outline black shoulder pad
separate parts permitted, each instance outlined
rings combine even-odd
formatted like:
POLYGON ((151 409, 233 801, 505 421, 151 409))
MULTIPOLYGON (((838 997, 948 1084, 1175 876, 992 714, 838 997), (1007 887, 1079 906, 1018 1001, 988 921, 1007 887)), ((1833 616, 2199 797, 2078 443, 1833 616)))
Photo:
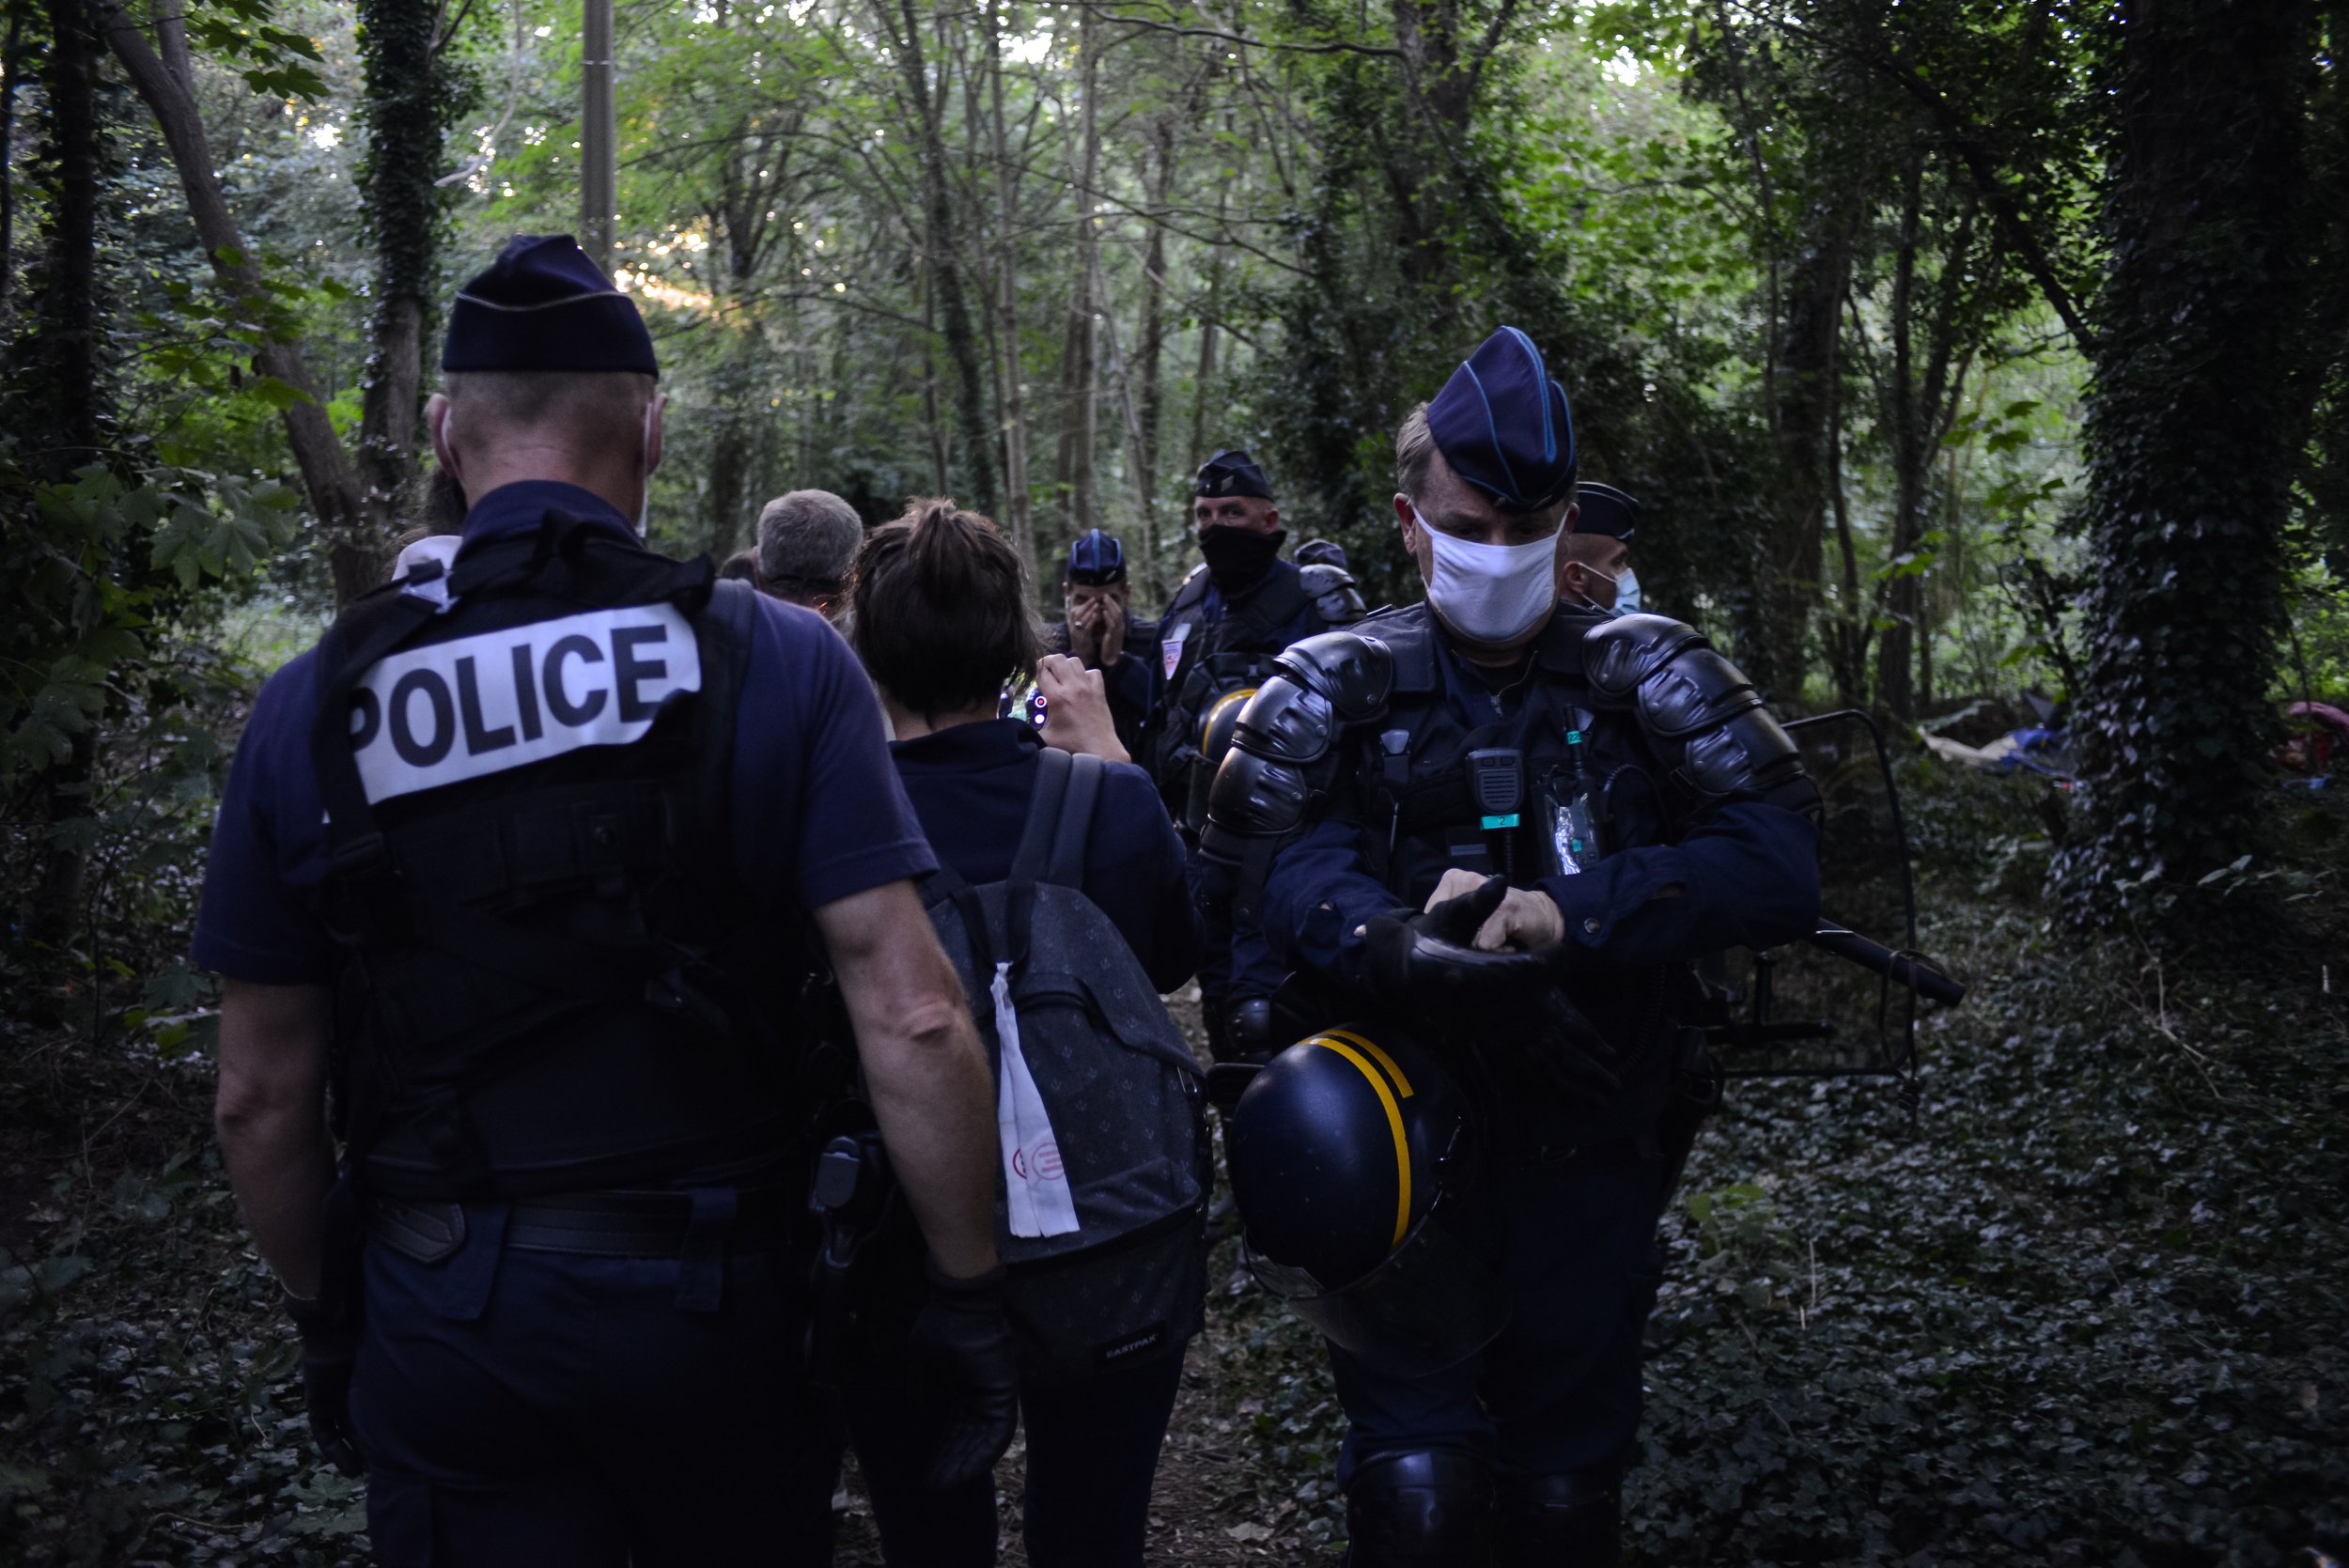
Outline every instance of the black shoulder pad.
POLYGON ((1692 629, 1663 616, 1622 616, 1595 628, 1585 636, 1586 673, 1596 691, 1620 701, 1628 698, 1655 752, 1688 785, 1703 797, 1755 796, 1799 810, 1815 801, 1796 745, 1765 706, 1748 677, 1692 629))
POLYGON ((1386 645, 1379 638, 1349 630, 1324 632, 1293 644, 1274 660, 1276 667, 1326 698, 1340 721, 1352 724, 1373 717, 1383 707, 1392 684, 1393 661, 1386 645))
POLYGON ((1598 624, 1583 636, 1584 675, 1598 694, 1620 701, 1628 698, 1646 677, 1687 647, 1710 647, 1706 639, 1694 629, 1667 616, 1641 613, 1615 617, 1598 624))
POLYGON ((1353 577, 1344 568, 1331 565, 1316 563, 1299 567, 1301 582, 1321 620, 1331 625, 1347 625, 1359 620, 1366 613, 1366 607, 1353 577))
POLYGON ((1268 760, 1300 766, 1316 761, 1328 753, 1342 726, 1328 697, 1286 674, 1275 674, 1250 696, 1238 718, 1237 744, 1268 760))

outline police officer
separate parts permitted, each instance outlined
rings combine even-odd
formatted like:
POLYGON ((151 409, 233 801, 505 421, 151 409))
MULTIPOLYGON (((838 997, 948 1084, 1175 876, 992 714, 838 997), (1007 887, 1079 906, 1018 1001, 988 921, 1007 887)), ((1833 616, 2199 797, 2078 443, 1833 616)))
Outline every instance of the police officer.
POLYGON ((240 747, 215 833, 194 952, 224 977, 217 1123, 232 1188, 300 1332, 313 1434, 339 1468, 366 1471, 374 1554, 384 1563, 682 1564, 761 1560, 820 1521, 821 1497, 777 1501, 777 1476, 816 1476, 794 1327, 801 1289, 785 1245, 804 1204, 793 957, 817 938, 849 1015, 872 1106, 928 1246, 931 1292, 910 1351, 929 1381, 941 1481, 984 1473, 1011 1435, 1015 1397, 992 1236, 992 1088, 987 1060, 911 883, 935 865, 883 748, 878 705, 849 649, 816 616, 644 550, 635 526, 661 445, 654 349, 637 311, 569 238, 518 237, 457 295, 428 422, 439 460, 473 498, 453 564, 427 563, 359 602, 263 688, 240 747))
POLYGON ((1561 591, 1568 603, 1610 614, 1635 614, 1641 612, 1641 585, 1629 561, 1629 543, 1637 528, 1639 503, 1613 486, 1586 481, 1579 483, 1576 493, 1577 520, 1561 542, 1561 591))
MULTIPOLYGON (((1665 1194, 1657 1126, 1675 1092, 1698 1093, 1694 1040, 1674 1024, 1688 960, 1724 945, 1766 946, 1808 933, 1816 911, 1814 796, 1790 742, 1739 674, 1688 628, 1655 615, 1603 618, 1562 600, 1561 542, 1577 528, 1575 441, 1567 400, 1525 334, 1501 328, 1398 431, 1396 518, 1427 598, 1295 646, 1247 706, 1216 784, 1205 848, 1281 955, 1327 987, 1331 1012, 1410 1029, 1460 1081, 1479 1140, 1499 1307, 1472 1346, 1430 1370, 1332 1346, 1336 1388, 1351 1424, 1342 1453, 1355 1565, 1616 1562, 1619 1481, 1641 1413, 1641 1330, 1658 1280, 1654 1229, 1665 1194)), ((1401 1073, 1375 1073, 1396 1110, 1364 1130, 1406 1152, 1408 1059, 1401 1073)), ((1278 1190, 1237 1193, 1252 1245, 1288 1220, 1278 1190)), ((1263 1076, 1268 1101, 1308 1075, 1285 1055, 1263 1076)), ((1397 1255, 1415 1200, 1408 1186, 1393 1223, 1397 1255)), ((1333 1035, 1370 1068, 1369 1035, 1333 1035)), ((1340 1054, 1316 1042, 1291 1052, 1330 1063, 1340 1054)), ((1303 1115, 1296 1138, 1325 1137, 1303 1115)))
MULTIPOLYGON (((1158 626, 1131 614, 1131 586, 1122 541, 1097 527, 1073 541, 1066 557, 1062 581, 1065 619, 1047 628, 1047 651, 1075 656, 1088 670, 1099 670, 1116 733, 1128 757, 1138 762, 1148 756, 1163 692, 1163 677, 1155 657, 1158 626)), ((1025 708, 1032 726, 1041 729, 1046 719, 1041 692, 1031 692, 1025 708)))
MULTIPOLYGON (((1206 820, 1207 788, 1247 696, 1270 674, 1273 656, 1303 638, 1352 622, 1364 613, 1361 595, 1343 565, 1294 565, 1278 555, 1285 536, 1269 481, 1245 450, 1230 449, 1214 454, 1196 473, 1192 515, 1203 562, 1180 585, 1159 624, 1160 660, 1170 694, 1158 743, 1155 770, 1170 810, 1193 844, 1206 820)), ((1235 929, 1228 910, 1209 909, 1206 955, 1199 977, 1206 1032, 1217 1059, 1261 1056, 1271 1045, 1268 1001, 1281 979, 1281 968, 1244 923, 1235 929)))

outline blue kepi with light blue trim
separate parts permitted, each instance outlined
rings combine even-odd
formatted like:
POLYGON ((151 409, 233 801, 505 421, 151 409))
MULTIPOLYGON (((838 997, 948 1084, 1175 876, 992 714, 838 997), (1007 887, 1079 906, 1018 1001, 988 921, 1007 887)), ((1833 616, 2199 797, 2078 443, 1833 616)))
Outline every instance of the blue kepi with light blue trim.
POLYGON ((630 372, 658 377, 659 370, 650 335, 635 303, 619 290, 570 236, 516 236, 509 241, 493 263, 460 287, 451 307, 442 364, 443 372, 630 372))
POLYGON ((1452 376, 1427 407, 1426 418, 1437 446, 1455 472, 1509 514, 1537 511, 1564 500, 1574 489, 1579 455, 1565 390, 1548 375, 1539 350, 1523 331, 1505 325, 1494 333, 1452 376))

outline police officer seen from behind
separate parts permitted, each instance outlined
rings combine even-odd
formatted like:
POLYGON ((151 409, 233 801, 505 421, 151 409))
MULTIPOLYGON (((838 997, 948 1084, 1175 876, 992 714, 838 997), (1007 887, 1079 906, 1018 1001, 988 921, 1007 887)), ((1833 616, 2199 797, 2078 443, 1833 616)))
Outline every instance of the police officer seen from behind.
MULTIPOLYGON (((1061 580, 1065 619, 1046 629, 1049 651, 1077 658, 1087 670, 1099 671, 1116 733, 1128 755, 1138 762, 1146 757, 1163 687, 1155 654, 1156 625, 1130 615, 1131 588, 1125 551, 1117 537, 1094 528, 1071 543, 1061 580)), ((1041 694, 1032 694, 1025 706, 1032 725, 1046 722, 1041 694)))
POLYGON ((1524 334, 1503 327, 1398 431, 1395 513, 1427 599, 1293 647, 1246 710, 1217 782, 1206 847, 1280 954, 1328 989, 1329 1022, 1373 1020, 1292 1048, 1256 1077, 1226 1127, 1236 1200, 1261 1272, 1327 1333, 1349 1431, 1341 1456, 1355 1564, 1607 1564, 1618 1560, 1618 1486, 1641 1412, 1640 1339, 1659 1277, 1654 1231, 1665 1194, 1658 1124, 1675 1093, 1701 1094, 1708 1073, 1674 1021, 1694 956, 1727 945, 1766 946, 1808 934, 1817 910, 1814 795, 1790 742, 1742 676, 1688 627, 1650 614, 1604 619, 1562 600, 1561 540, 1577 526, 1575 439, 1566 397, 1524 334), (1418 1243, 1432 1221, 1481 1262, 1429 1270, 1418 1243), (1347 1125, 1356 1164, 1282 1161, 1347 1125), (1443 1122, 1439 1079, 1458 1084, 1466 1117, 1443 1122), (1380 1051, 1379 1033, 1401 1031, 1424 1049, 1380 1051))
POLYGON ((1641 612, 1641 586, 1630 562, 1629 543, 1637 527, 1639 503, 1621 489, 1594 482, 1579 483, 1576 494, 1577 519, 1561 542, 1561 593, 1566 603, 1612 615, 1635 614, 1641 612))
MULTIPOLYGON (((1169 808, 1193 842, 1206 822, 1208 785, 1226 748, 1242 705, 1272 670, 1272 658, 1298 640, 1346 624, 1364 613, 1361 596, 1342 565, 1295 566, 1278 555, 1285 536, 1268 480, 1246 451, 1221 451, 1199 468, 1194 484, 1193 521, 1204 562, 1179 587, 1159 625, 1160 659, 1169 695, 1156 750, 1155 770, 1169 808)), ((1280 980, 1280 968, 1244 923, 1235 930, 1228 909, 1208 914, 1207 949, 1199 975, 1203 1015, 1212 1051, 1219 1060, 1260 1055, 1268 1046, 1268 1001, 1280 980)))
MULTIPOLYGON (((1190 977, 1200 948, 1182 848, 1144 771, 1123 762, 1099 675, 1066 655, 1043 655, 1038 676, 1049 695, 1052 726, 1043 734, 1017 718, 997 718, 997 694, 1006 675, 1036 666, 1038 651, 1019 554, 988 520, 941 501, 924 501, 870 536, 858 560, 854 591, 855 643, 896 730, 892 756, 939 859, 972 888, 1003 881, 1012 872, 1050 743, 1064 751, 1106 757, 1081 852, 1081 892, 1105 914, 1159 993, 1190 977)), ((1041 1568, 1141 1568, 1153 1476, 1200 1304, 1195 1296, 1152 1354, 1073 1379, 1023 1378, 1020 1397, 1027 1449, 1023 1527, 1028 1560, 1041 1568)), ((852 1390, 846 1405, 889 1561, 935 1568, 993 1563, 998 1529, 993 1481, 984 1476, 945 1493, 923 1488, 920 1453, 907 1453, 910 1423, 888 1386, 852 1390)), ((1063 1150, 1102 1129, 1065 1126, 1063 1150)))
POLYGON ((796 1323, 801 1286, 784 1246, 805 1199, 790 1001, 817 938, 846 1001, 872 1104, 927 1244, 933 1291, 914 1340, 948 1436, 936 1459, 949 1480, 985 1473, 1010 1436, 1014 1392, 992 1234, 991 1077, 957 981, 911 885, 935 863, 884 752, 873 692, 848 647, 815 616, 644 550, 634 529, 661 445, 653 346, 636 311, 569 238, 518 238, 456 297, 429 425, 439 460, 473 498, 458 555, 361 599, 263 689, 241 744, 217 827, 195 942, 196 961, 225 974, 217 1123, 231 1185, 300 1330, 313 1431, 338 1467, 366 1470, 373 1554, 385 1564, 697 1564, 766 1560, 809 1526, 778 1509, 775 1477, 810 1472, 796 1323))

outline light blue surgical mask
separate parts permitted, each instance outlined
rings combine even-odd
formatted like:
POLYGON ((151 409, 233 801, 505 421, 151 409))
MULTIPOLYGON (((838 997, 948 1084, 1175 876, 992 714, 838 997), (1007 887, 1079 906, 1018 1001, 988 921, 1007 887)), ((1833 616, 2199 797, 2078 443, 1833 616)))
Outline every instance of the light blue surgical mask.
POLYGON ((1615 600, 1611 606, 1601 605, 1587 598, 1583 600, 1587 607, 1603 614, 1616 616, 1638 613, 1641 611, 1641 587, 1635 572, 1627 564, 1618 573, 1610 574, 1583 563, 1579 563, 1583 570, 1592 576, 1608 580, 1616 587, 1615 600))

